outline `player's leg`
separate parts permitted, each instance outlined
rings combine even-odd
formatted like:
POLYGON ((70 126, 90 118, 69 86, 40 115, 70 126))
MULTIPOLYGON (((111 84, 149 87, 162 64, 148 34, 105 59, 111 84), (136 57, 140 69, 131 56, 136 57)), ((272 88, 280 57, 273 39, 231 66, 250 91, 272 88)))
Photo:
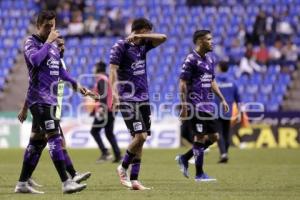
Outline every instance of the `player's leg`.
POLYGON ((49 153, 58 174, 62 183, 62 189, 64 193, 71 193, 80 191, 86 188, 86 184, 78 184, 72 180, 68 178, 66 170, 65 161, 63 150, 62 139, 61 135, 59 133, 59 121, 56 119, 54 117, 55 110, 48 106, 36 104, 30 108, 32 114, 38 121, 39 125, 42 129, 42 131, 46 133, 47 138, 49 147, 49 153))
POLYGON ((110 143, 113 151, 114 153, 115 158, 113 162, 115 163, 119 163, 121 159, 121 152, 119 146, 118 146, 116 138, 113 131, 114 129, 114 120, 115 120, 112 112, 108 112, 107 121, 106 125, 105 126, 105 133, 106 137, 110 143))
POLYGON ((91 131, 90 132, 98 146, 99 149, 101 153, 101 155, 97 161, 95 162, 100 163, 101 163, 111 159, 111 155, 109 154, 108 150, 105 146, 101 138, 100 133, 101 129, 105 126, 104 123, 106 123, 102 120, 98 120, 96 116, 94 119, 94 120, 91 131))
POLYGON ((71 177, 75 182, 79 183, 88 179, 91 175, 91 173, 89 172, 80 173, 75 170, 73 163, 70 157, 66 148, 66 143, 65 138, 61 127, 59 124, 59 128, 62 139, 62 144, 64 156, 65 160, 66 170, 71 177))
MULTIPOLYGON (((147 135, 147 128, 144 121, 143 116, 140 110, 140 104, 134 103, 122 103, 119 107, 124 120, 127 127, 130 131, 133 137, 133 138, 123 158, 122 164, 118 167, 117 171, 120 178, 121 183, 127 187, 132 187, 132 185, 127 176, 127 170, 129 166, 132 162, 134 158, 136 158, 139 153, 141 157, 141 154, 144 142, 146 141, 147 135)), ((145 109, 143 114, 148 116, 148 123, 150 127, 150 109, 149 107, 149 111, 145 109)), ((139 173, 139 169, 138 172, 136 173, 139 173)))
POLYGON ((29 143, 26 149, 25 148, 23 163, 21 173, 19 178, 19 182, 17 184, 15 188, 15 192, 18 193, 32 193, 41 194, 45 192, 35 190, 35 189, 30 186, 32 186, 30 181, 32 174, 36 167, 38 163, 43 150, 48 142, 45 140, 45 136, 41 133, 35 118, 33 118, 32 127, 32 132, 31 134, 29 143))
POLYGON ((220 137, 218 141, 218 146, 220 154, 221 155, 225 154, 226 152, 225 143, 223 134, 224 132, 223 130, 222 119, 219 118, 218 120, 219 128, 219 137, 220 137))
POLYGON ((222 118, 221 123, 222 133, 220 135, 220 141, 222 137, 223 143, 223 150, 222 150, 220 158, 219 163, 227 163, 228 161, 228 151, 230 144, 231 140, 230 133, 230 120, 223 120, 222 118))
POLYGON ((146 190, 150 189, 150 188, 143 186, 138 180, 139 174, 140 172, 143 148, 145 142, 147 138, 147 137, 151 135, 151 111, 150 106, 148 102, 143 102, 145 103, 138 104, 138 106, 137 110, 139 111, 138 117, 139 116, 140 121, 142 122, 143 128, 146 132, 138 133, 135 134, 135 138, 137 138, 138 144, 138 148, 139 148, 134 159, 132 160, 131 167, 130 179, 132 184, 132 189, 135 190, 146 190))
POLYGON ((193 117, 192 122, 192 127, 195 134, 194 138, 193 151, 195 159, 196 174, 195 181, 206 182, 211 181, 215 181, 216 179, 210 177, 205 173, 203 169, 204 161, 204 150, 208 147, 207 145, 207 141, 210 141, 210 143, 213 143, 218 140, 217 125, 216 121, 212 118, 211 119, 212 116, 207 113, 199 112, 193 117))

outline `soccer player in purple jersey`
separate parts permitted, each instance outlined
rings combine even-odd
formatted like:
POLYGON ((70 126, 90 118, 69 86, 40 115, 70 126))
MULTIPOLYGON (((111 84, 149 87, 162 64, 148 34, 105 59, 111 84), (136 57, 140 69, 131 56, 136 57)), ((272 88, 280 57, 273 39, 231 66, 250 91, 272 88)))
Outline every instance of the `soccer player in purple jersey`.
POLYGON ((210 181, 215 181, 216 179, 209 177, 203 170, 203 164, 204 150, 213 143, 218 140, 218 125, 214 113, 215 109, 214 102, 214 92, 220 99, 220 101, 223 106, 225 112, 228 112, 229 107, 225 99, 219 89, 215 79, 215 74, 214 70, 216 63, 215 56, 211 53, 213 49, 212 44, 212 36, 209 30, 196 30, 193 36, 193 41, 195 45, 194 49, 186 58, 183 64, 180 76, 181 109, 180 116, 182 120, 188 120, 189 125, 194 135, 194 140, 193 147, 185 154, 177 156, 177 161, 184 176, 188 178, 188 161, 194 154, 196 171, 195 181, 205 182, 210 181))
MULTIPOLYGON (((60 133, 62 140, 64 156, 65 158, 66 170, 70 176, 75 182, 79 183, 83 181, 88 179, 91 175, 91 173, 90 172, 80 173, 75 170, 74 166, 66 148, 66 143, 64 135, 62 130, 59 126, 60 133)), ((47 143, 47 139, 45 135, 45 134, 42 133, 42 129, 41 128, 36 120, 35 119, 32 123, 31 133, 30 140, 35 141, 40 141, 40 149, 34 153, 31 154, 36 154, 36 162, 33 162, 32 165, 33 170, 30 172, 32 173, 36 167, 43 150, 47 143)), ((35 189, 33 188, 35 187, 41 187, 43 186, 37 183, 31 178, 31 174, 29 174, 28 185, 30 186, 25 190, 33 192, 34 193, 40 193, 42 192, 35 189)), ((25 100, 24 104, 19 113, 18 116, 19 121, 22 123, 27 119, 28 112, 28 108, 25 100)), ((65 47, 64 46, 64 41, 61 37, 56 40, 60 53, 60 58, 63 59, 64 51, 65 47)), ((56 109, 56 111, 60 113, 56 113, 56 117, 60 120, 59 116, 61 115, 61 109, 56 109)))
POLYGON ((150 117, 151 113, 150 108, 147 78, 146 59, 147 52, 165 42, 167 38, 165 34, 151 33, 152 27, 151 22, 144 18, 138 18, 133 21, 131 29, 131 34, 124 40, 120 40, 114 44, 111 50, 110 61, 110 81, 113 91, 113 99, 112 103, 114 107, 118 106, 126 125, 130 132, 133 138, 127 150, 122 163, 117 169, 121 184, 134 190, 144 190, 149 188, 145 187, 138 181, 138 177, 140 169, 143 145, 150 133, 150 126, 151 122, 150 117), (131 164, 130 180, 127 175, 127 170, 131 164))
MULTIPOLYGON (((41 133, 45 134, 48 142, 50 155, 62 183, 62 191, 65 193, 71 193, 78 192, 86 188, 86 184, 78 184, 73 180, 68 178, 66 170, 65 159, 62 143, 62 139, 59 133, 59 121, 55 117, 55 111, 57 104, 57 86, 60 79, 71 83, 72 87, 83 95, 87 95, 90 92, 85 88, 81 86, 73 79, 69 75, 62 66, 60 59, 60 51, 57 45, 56 41, 59 36, 58 32, 55 28, 55 13, 51 11, 43 11, 39 13, 37 20, 37 34, 34 34, 25 41, 24 54, 25 59, 29 73, 29 86, 26 101, 26 106, 29 108, 35 122, 42 129, 41 133)), ((25 151, 22 169, 19 180, 16 186, 15 192, 24 193, 32 193, 28 186, 28 180, 34 170, 40 154, 44 147, 44 141, 40 140, 30 140, 28 146, 25 151)))

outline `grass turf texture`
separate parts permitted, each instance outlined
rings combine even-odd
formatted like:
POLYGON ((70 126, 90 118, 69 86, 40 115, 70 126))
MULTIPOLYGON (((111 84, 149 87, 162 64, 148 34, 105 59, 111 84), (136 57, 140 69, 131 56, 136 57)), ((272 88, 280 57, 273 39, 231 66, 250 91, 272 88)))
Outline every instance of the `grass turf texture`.
POLYGON ((233 200, 266 200, 270 199, 274 200, 281 199, 287 200, 300 199, 300 150, 284 149, 263 149, 247 150, 231 149, 229 164, 217 164, 218 157, 218 153, 215 148, 205 156, 205 171, 210 175, 218 179, 217 183, 196 183, 193 178, 194 174, 194 165, 190 165, 190 170, 191 178, 187 179, 182 176, 174 159, 175 155, 186 151, 186 149, 164 150, 145 150, 140 179, 146 186, 153 187, 153 190, 147 191, 132 191, 121 186, 116 174, 116 164, 107 163, 101 164, 94 164, 99 153, 96 149, 80 150, 69 150, 77 170, 82 171, 92 171, 92 177, 87 181, 88 187, 83 192, 70 195, 63 195, 61 191, 61 185, 53 165, 51 162, 47 151, 44 152, 37 169, 34 174, 35 181, 45 186, 41 189, 47 193, 43 195, 14 194, 13 191, 20 172, 23 150, 19 149, 0 149, 0 199, 3 200, 27 200, 41 199, 46 200, 55 199, 70 199, 74 200, 81 199, 87 200, 92 199, 148 200, 153 199, 192 200, 199 199, 212 200, 210 199, 233 200))

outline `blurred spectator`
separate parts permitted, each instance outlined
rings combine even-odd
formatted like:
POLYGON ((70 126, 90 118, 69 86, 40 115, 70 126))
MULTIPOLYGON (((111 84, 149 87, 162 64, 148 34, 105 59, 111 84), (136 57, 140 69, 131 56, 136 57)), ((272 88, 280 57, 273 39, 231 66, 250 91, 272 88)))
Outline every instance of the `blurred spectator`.
POLYGON ((299 51, 297 46, 293 43, 291 39, 290 39, 284 47, 282 51, 283 53, 283 57, 285 61, 289 62, 296 63, 297 59, 298 59, 298 55, 299 51))
POLYGON ((215 44, 214 47, 214 52, 216 55, 218 59, 218 60, 222 60, 229 61, 229 59, 225 51, 225 49, 223 43, 224 42, 220 42, 220 44, 215 44))
POLYGON ((80 10, 82 14, 84 11, 85 5, 85 1, 83 0, 72 0, 71 3, 71 10, 74 11, 80 10))
POLYGON ((85 34, 92 35, 94 35, 96 33, 96 29, 98 24, 97 20, 95 20, 94 16, 90 15, 89 15, 87 19, 85 20, 84 25, 84 30, 85 34))
POLYGON ((36 3, 38 3, 41 7, 42 9, 47 10, 51 10, 55 11, 58 6, 59 2, 60 1, 46 0, 37 0, 36 3))
POLYGON ((96 33, 100 36, 107 36, 111 35, 111 25, 108 17, 104 16, 102 16, 102 18, 101 16, 97 27, 96 28, 96 33))
POLYGON ((123 22, 121 10, 118 9, 115 14, 114 18, 112 18, 113 22, 112 20, 112 34, 115 36, 120 36, 124 35, 125 27, 124 20, 123 22))
POLYGON ((277 39, 275 42, 274 46, 271 46, 269 49, 269 58, 271 63, 277 63, 281 61, 282 59, 282 54, 281 50, 282 48, 282 44, 281 40, 277 39))
POLYGON ((282 16, 280 21, 277 26, 277 32, 281 38, 283 40, 287 40, 293 33, 293 28, 290 23, 288 17, 288 11, 286 11, 282 16))
POLYGON ((279 17, 277 13, 275 12, 273 13, 267 17, 266 24, 266 32, 265 43, 268 45, 273 45, 276 37, 277 36, 276 32, 276 28, 279 21, 279 17))
POLYGON ((60 24, 57 25, 60 27, 67 28, 69 23, 70 23, 71 17, 71 13, 70 4, 68 2, 64 2, 64 3, 59 6, 61 7, 58 7, 57 11, 58 15, 58 19, 60 19, 56 21, 60 24))
POLYGON ((238 39, 234 39, 232 42, 232 44, 230 48, 229 49, 228 55, 229 57, 229 62, 232 64, 238 64, 240 60, 244 54, 244 49, 243 49, 244 47, 240 45, 240 41, 238 39))
POLYGON ((252 38, 252 43, 255 45, 259 45, 260 41, 262 41, 264 40, 264 36, 266 32, 266 16, 265 12, 261 10, 257 16, 254 24, 252 38))
POLYGON ((245 55, 241 60, 240 62, 238 76, 240 76, 244 74, 248 75, 252 75, 255 72, 260 72, 262 71, 261 66, 256 63, 255 58, 253 51, 253 47, 251 43, 248 43, 247 45, 247 49, 245 55))
POLYGON ((82 13, 80 10, 76 10, 78 11, 73 11, 72 15, 72 19, 70 23, 69 22, 68 30, 68 34, 71 35, 79 35, 83 34, 84 30, 84 27, 82 13))
POLYGON ((247 34, 245 28, 243 24, 240 24, 238 30, 238 37, 237 35, 240 44, 244 45, 245 43, 246 45, 246 36, 247 34))
POLYGON ((261 42, 261 43, 259 47, 255 53, 255 55, 256 59, 259 64, 263 64, 263 65, 267 64, 267 63, 269 59, 268 49, 267 48, 264 42, 261 42))

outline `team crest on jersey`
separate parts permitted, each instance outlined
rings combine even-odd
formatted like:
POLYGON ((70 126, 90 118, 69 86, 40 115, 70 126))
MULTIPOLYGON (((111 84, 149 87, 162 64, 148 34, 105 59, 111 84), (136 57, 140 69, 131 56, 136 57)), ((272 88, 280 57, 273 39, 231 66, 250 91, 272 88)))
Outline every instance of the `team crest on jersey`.
POLYGON ((196 124, 196 128, 197 132, 201 132, 199 133, 203 132, 203 124, 196 124))
POLYGON ((141 131, 142 129, 142 123, 140 122, 133 122, 133 130, 136 131, 141 131))
POLYGON ((55 128, 55 125, 54 120, 48 120, 44 122, 45 124, 45 128, 46 130, 50 130, 55 128))

